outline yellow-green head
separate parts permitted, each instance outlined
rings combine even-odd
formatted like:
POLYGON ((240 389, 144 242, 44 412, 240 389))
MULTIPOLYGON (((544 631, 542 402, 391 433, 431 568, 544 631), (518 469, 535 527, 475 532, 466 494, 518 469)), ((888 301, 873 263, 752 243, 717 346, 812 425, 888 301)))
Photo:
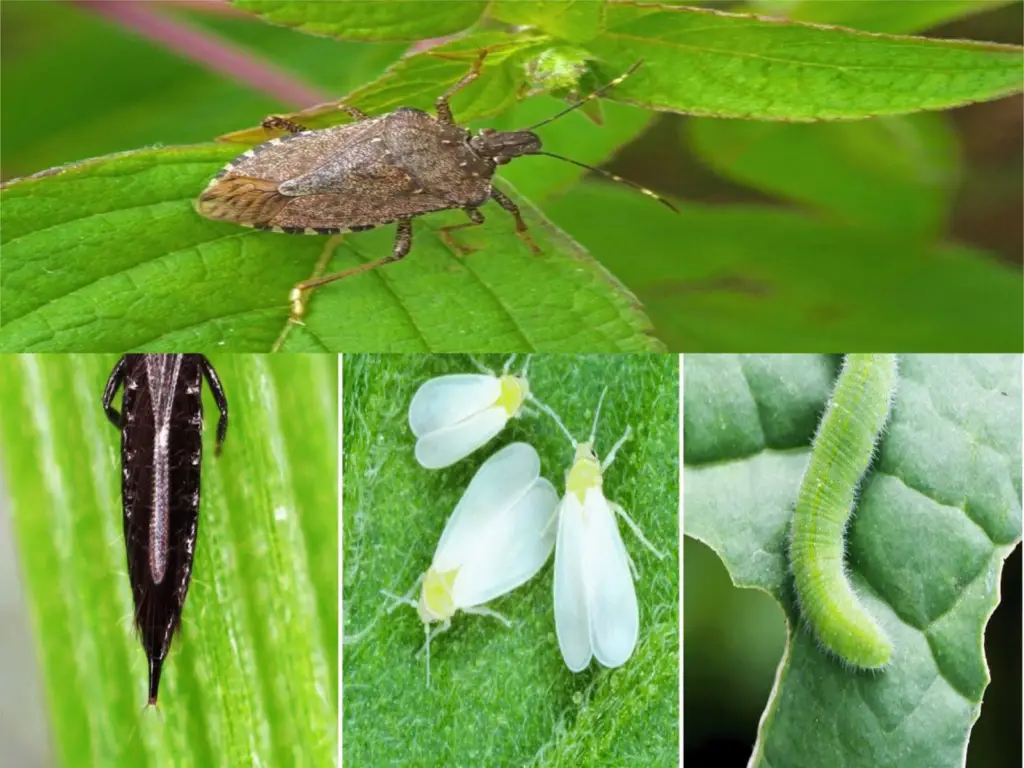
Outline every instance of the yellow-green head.
POLYGON ((458 572, 458 568, 442 573, 430 568, 424 578, 418 609, 419 616, 425 624, 450 618, 455 612, 455 607, 452 595, 453 584, 458 572))
POLYGON ((577 444, 573 465, 566 476, 566 493, 575 493, 581 504, 583 503, 588 490, 592 488, 602 488, 602 474, 601 465, 589 441, 577 444))
POLYGON ((529 395, 529 383, 523 376, 504 375, 500 377, 501 392, 494 405, 503 407, 511 418, 516 415, 529 395))

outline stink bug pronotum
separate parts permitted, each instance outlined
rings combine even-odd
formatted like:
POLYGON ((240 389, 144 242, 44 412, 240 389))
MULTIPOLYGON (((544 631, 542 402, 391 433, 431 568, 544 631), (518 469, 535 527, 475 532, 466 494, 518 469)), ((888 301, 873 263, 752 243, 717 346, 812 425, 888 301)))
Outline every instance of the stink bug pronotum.
POLYGON ((546 155, 596 171, 635 188, 675 210, 669 202, 637 184, 570 159, 542 151, 541 139, 532 131, 576 109, 623 81, 642 63, 638 61, 622 75, 567 108, 528 129, 504 132, 486 128, 474 136, 453 121, 449 99, 478 79, 487 50, 482 50, 469 72, 435 101, 437 117, 407 106, 373 119, 353 106, 340 106, 356 122, 313 131, 274 115, 263 120, 265 130, 282 129, 290 134, 261 143, 241 155, 219 172, 196 201, 196 212, 205 217, 286 234, 333 234, 363 231, 397 221, 396 237, 391 255, 360 266, 298 284, 291 293, 292 319, 297 321, 304 312, 304 291, 405 258, 412 245, 412 219, 425 213, 461 208, 471 221, 439 228, 442 236, 455 250, 462 250, 449 235, 452 231, 485 223, 479 208, 491 198, 513 216, 517 233, 536 254, 538 249, 516 204, 491 184, 496 168, 524 155, 546 155))

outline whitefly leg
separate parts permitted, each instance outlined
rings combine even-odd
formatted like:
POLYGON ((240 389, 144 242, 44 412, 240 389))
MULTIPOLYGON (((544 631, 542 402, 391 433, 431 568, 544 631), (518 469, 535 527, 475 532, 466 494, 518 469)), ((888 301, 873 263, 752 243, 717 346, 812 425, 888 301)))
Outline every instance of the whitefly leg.
POLYGON ((386 608, 386 613, 390 614, 396 608, 401 605, 405 605, 416 608, 417 604, 413 596, 419 588, 424 578, 424 574, 421 574, 412 587, 405 595, 401 596, 396 595, 386 590, 380 590, 381 594, 389 598, 393 602, 386 608))
POLYGON ((445 619, 439 626, 431 630, 429 624, 424 624, 425 632, 425 641, 424 645, 416 655, 425 651, 426 655, 426 686, 430 687, 430 647, 432 640, 450 628, 451 624, 450 619, 445 619))
POLYGON ((494 618, 500 621, 508 628, 513 627, 512 623, 508 618, 494 610, 483 605, 478 606, 463 608, 464 612, 476 615, 487 616, 494 618))
POLYGON ((468 355, 469 359, 477 370, 485 375, 496 376, 495 372, 491 369, 485 365, 473 355, 468 355))
POLYGON ((663 558, 665 554, 659 551, 644 535, 640 528, 631 518, 622 506, 613 502, 609 502, 614 511, 621 517, 639 541, 659 559, 663 558))

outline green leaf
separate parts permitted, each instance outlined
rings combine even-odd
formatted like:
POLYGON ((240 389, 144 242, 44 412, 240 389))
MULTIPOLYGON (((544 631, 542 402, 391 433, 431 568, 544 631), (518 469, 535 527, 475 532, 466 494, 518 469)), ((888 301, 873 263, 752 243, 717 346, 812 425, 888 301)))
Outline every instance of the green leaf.
POLYGON ((797 213, 750 206, 712 207, 689 203, 678 216, 629 190, 603 183, 584 184, 545 206, 546 215, 574 236, 641 299, 658 335, 673 350, 805 351, 835 348, 1003 351, 1020 349, 1024 343, 1024 292, 1021 271, 1003 266, 988 254, 955 244, 927 244, 914 237, 813 220, 797 213))
POLYGON ((707 544, 721 557, 735 584, 767 591, 784 607, 790 626, 788 645, 761 728, 752 765, 822 765, 837 761, 849 768, 923 768, 960 764, 989 679, 984 656, 983 631, 998 601, 1001 566, 1021 537, 1021 356, 901 356, 901 375, 892 416, 874 466, 861 486, 855 517, 847 534, 848 571, 895 644, 894 663, 876 675, 854 672, 819 650, 811 633, 799 628, 786 547, 788 525, 816 424, 831 389, 838 361, 826 356, 687 356, 684 399, 685 533, 707 544))
MULTIPOLYGON (((404 607, 386 615, 381 589, 403 595, 428 566, 446 520, 478 467, 500 446, 523 439, 533 445, 541 456, 542 472, 561 491, 574 451, 552 421, 544 416, 514 419, 490 445, 450 468, 431 472, 420 467, 413 458, 414 439, 405 426, 407 407, 416 388, 435 375, 476 370, 468 359, 449 357, 355 355, 344 357, 344 645, 344 764, 378 766, 394 756, 396 734, 416 734, 401 741, 404 764, 499 765, 591 765, 598 754, 603 765, 667 765, 678 757, 678 360, 669 356, 534 356, 530 365, 530 391, 560 414, 575 435, 587 435, 601 391, 608 386, 595 446, 602 455, 630 424, 634 436, 623 445, 604 477, 605 494, 625 507, 650 541, 668 555, 658 561, 621 525, 623 541, 641 573, 636 585, 640 614, 640 637, 634 656, 618 670, 593 666, 576 676, 566 669, 555 637, 551 567, 546 565, 532 581, 493 602, 493 608, 516 622, 512 630, 487 617, 456 614, 451 629, 434 640, 431 649, 431 688, 425 686, 423 627, 415 611, 404 607)), ((493 358, 484 363, 500 369, 502 358, 493 358)))
POLYGON ((554 37, 568 41, 580 43, 588 41, 603 30, 606 4, 604 0, 562 0, 558 2, 526 0, 500 0, 490 5, 489 14, 494 17, 510 24, 534 26, 554 37))
MULTIPOLYGON (((143 151, 85 162, 69 169, 9 184, 2 192, 4 219, 3 325, 0 329, 0 350, 202 350, 226 346, 236 351, 267 351, 288 325, 288 293, 294 285, 310 277, 322 257, 330 258, 321 270, 338 271, 391 253, 392 228, 333 240, 262 232, 198 217, 191 205, 210 177, 239 151, 234 147, 203 145, 143 151)), ((479 250, 466 256, 456 255, 435 233, 438 225, 466 221, 459 210, 421 219, 414 224, 414 249, 407 260, 325 287, 311 297, 305 326, 292 328, 284 349, 332 351, 369 349, 410 350, 642 350, 659 348, 633 298, 567 237, 549 225, 533 207, 515 195, 543 252, 535 256, 516 235, 510 218, 494 205, 483 209, 488 225, 458 234, 458 243, 479 250)))
POLYGON ((271 23, 297 28, 308 33, 333 36, 341 39, 375 41, 402 40, 414 41, 453 34, 473 25, 482 16, 487 4, 484 0, 460 0, 454 3, 447 0, 418 0, 414 3, 406 2, 381 2, 377 0, 350 0, 327 2, 308 0, 230 0, 237 7, 255 13, 271 23))
MULTIPOLYGON (((267 358, 226 356, 212 358, 229 400, 231 421, 222 456, 215 458, 208 434, 194 575, 183 613, 182 627, 165 665, 158 714, 146 710, 146 662, 132 625, 133 613, 121 526, 118 435, 104 415, 99 399, 116 356, 0 356, 0 448, 24 583, 32 615, 55 748, 62 764, 81 766, 138 766, 333 764, 337 748, 337 365, 328 357, 267 358)), ((216 411, 207 403, 207 432, 216 411)))
POLYGON ((1024 61, 1018 46, 885 35, 696 9, 612 3, 606 10, 606 31, 586 44, 614 72, 622 72, 640 58, 645 65, 609 97, 658 110, 712 116, 780 120, 852 119, 947 108, 1018 92, 1024 83, 1024 61))
POLYGON ((805 125, 714 120, 692 120, 685 123, 695 150, 720 174, 770 194, 776 194, 822 212, 838 221, 929 237, 938 236, 946 223, 959 173, 956 136, 943 116, 924 113, 851 123, 805 125))
MULTIPOLYGON (((351 118, 338 109, 339 105, 353 106, 370 115, 386 114, 401 106, 434 111, 435 100, 469 73, 482 50, 487 50, 486 61, 476 81, 453 97, 450 104, 457 123, 463 124, 495 115, 515 104, 523 77, 523 63, 551 46, 551 38, 537 33, 480 32, 461 37, 456 41, 401 59, 376 80, 359 88, 338 101, 320 105, 285 115, 308 128, 322 128, 349 122, 351 118)), ((266 141, 267 135, 262 127, 257 126, 220 136, 221 141, 252 143, 266 141)))
POLYGON ((912 33, 926 30, 973 15, 1001 8, 1012 4, 1017 0, 894 0, 845 0, 838 2, 831 0, 752 0, 749 4, 753 12, 769 15, 776 15, 799 21, 841 25, 872 32, 897 33, 912 33))

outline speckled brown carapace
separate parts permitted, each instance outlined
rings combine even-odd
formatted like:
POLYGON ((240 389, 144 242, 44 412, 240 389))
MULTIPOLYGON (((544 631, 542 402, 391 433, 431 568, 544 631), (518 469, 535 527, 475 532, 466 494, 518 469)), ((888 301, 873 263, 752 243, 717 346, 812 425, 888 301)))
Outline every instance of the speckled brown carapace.
POLYGON ((495 162, 476 153, 471 146, 469 132, 455 125, 447 125, 421 110, 402 108, 386 115, 328 129, 304 131, 271 140, 249 150, 224 168, 201 195, 195 207, 204 216, 262 228, 279 228, 286 232, 324 234, 363 229, 435 211, 484 204, 490 195, 495 162))

